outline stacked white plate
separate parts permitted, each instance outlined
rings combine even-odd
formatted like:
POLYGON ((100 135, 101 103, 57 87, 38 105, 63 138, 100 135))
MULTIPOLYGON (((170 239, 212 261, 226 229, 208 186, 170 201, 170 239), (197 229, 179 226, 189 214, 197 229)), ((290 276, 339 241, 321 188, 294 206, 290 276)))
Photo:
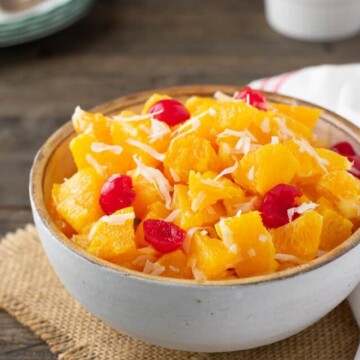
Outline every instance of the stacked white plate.
POLYGON ((47 0, 26 10, 18 12, 7 12, 0 8, 0 47, 4 47, 22 43, 37 39, 54 33, 72 24, 81 18, 90 8, 95 0, 47 0))

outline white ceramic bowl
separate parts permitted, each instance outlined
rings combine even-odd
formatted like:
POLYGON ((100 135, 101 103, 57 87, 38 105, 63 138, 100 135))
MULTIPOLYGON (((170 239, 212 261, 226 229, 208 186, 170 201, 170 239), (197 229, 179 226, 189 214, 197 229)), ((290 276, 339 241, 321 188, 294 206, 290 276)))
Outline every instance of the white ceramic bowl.
MULTIPOLYGON (((348 296, 360 279, 360 235, 359 231, 333 251, 305 265, 268 275, 244 279, 224 281, 213 281, 200 285, 188 280, 179 280, 160 278, 132 271, 97 258, 78 248, 59 231, 46 209, 52 183, 61 181, 65 176, 70 176, 75 170, 68 147, 69 140, 74 136, 71 124, 67 123, 49 138, 37 155, 32 169, 30 185, 31 203, 35 222, 44 248, 56 273, 70 294, 94 314, 121 332, 153 344, 175 349, 206 352, 233 351, 265 345, 288 337, 307 327, 322 317, 348 296)), ((354 125, 332 113, 325 111, 319 125, 319 132, 333 142, 345 139, 349 141, 359 150, 360 132, 354 125)), ((210 96, 217 90, 233 93, 236 89, 232 87, 208 86, 168 88, 160 91, 181 98, 195 94, 210 96)), ((138 108, 151 93, 147 92, 120 99, 95 109, 108 114, 114 114, 125 108, 138 108)), ((283 96, 268 94, 269 100, 287 103, 305 103, 283 96)))
POLYGON ((300 40, 313 41, 330 41, 343 39, 354 35, 360 31, 360 0, 265 0, 266 17, 270 26, 283 35, 300 40))

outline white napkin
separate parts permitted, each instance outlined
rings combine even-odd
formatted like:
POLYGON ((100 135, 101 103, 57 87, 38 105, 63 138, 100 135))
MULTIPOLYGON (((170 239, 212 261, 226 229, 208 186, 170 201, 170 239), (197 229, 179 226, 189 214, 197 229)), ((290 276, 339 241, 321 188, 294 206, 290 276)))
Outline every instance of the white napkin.
MULTIPOLYGON (((251 82, 249 85, 255 89, 280 93, 284 95, 293 96, 305 100, 333 111, 346 118, 358 126, 360 126, 360 64, 348 64, 346 65, 325 65, 310 67, 276 76, 258 80, 251 82)), ((355 317, 360 327, 360 284, 348 298, 355 317)), ((360 358, 360 351, 358 357, 360 358)))

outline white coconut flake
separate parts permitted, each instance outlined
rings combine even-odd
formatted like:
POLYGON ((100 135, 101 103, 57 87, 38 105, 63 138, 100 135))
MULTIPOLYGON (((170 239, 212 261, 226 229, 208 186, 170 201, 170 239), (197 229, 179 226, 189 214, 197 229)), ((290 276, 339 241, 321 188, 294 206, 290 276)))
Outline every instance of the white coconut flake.
POLYGON ((247 174, 247 178, 251 181, 255 180, 254 179, 255 172, 255 168, 253 165, 249 170, 247 174))
POLYGON ((161 114, 164 111, 162 110, 158 111, 153 113, 141 115, 136 115, 129 117, 125 117, 120 115, 111 117, 113 120, 125 122, 133 122, 140 121, 152 118, 153 116, 161 114))
POLYGON ((179 273, 180 271, 181 270, 177 267, 170 265, 169 264, 169 269, 174 272, 179 273))
POLYGON ((91 145, 91 150, 96 153, 100 153, 106 151, 108 151, 118 155, 122 153, 123 149, 121 146, 115 145, 109 145, 104 143, 98 142, 93 142, 91 145))
POLYGON ((179 209, 177 209, 173 211, 163 220, 167 222, 172 222, 178 217, 181 212, 179 209))
POLYGON ((91 240, 92 240, 96 230, 98 226, 98 223, 96 223, 92 225, 88 234, 88 239, 91 240))
POLYGON ((268 117, 264 118, 260 126, 260 128, 262 132, 267 134, 268 133, 271 131, 270 125, 270 121, 268 117))
POLYGON ((204 229, 205 230, 201 230, 200 233, 203 237, 204 236, 208 235, 208 231, 204 229))
POLYGON ((170 128, 163 122, 155 119, 151 119, 151 128, 149 137, 149 142, 152 143, 162 138, 171 132, 170 128))
POLYGON ((315 209, 318 205, 318 204, 311 202, 309 203, 302 203, 300 206, 291 208, 287 210, 287 213, 289 221, 290 222, 292 221, 295 214, 296 213, 301 215, 302 214, 308 211, 315 209))
POLYGON ((110 225, 114 225, 118 226, 120 225, 124 225, 127 221, 135 219, 135 213, 133 212, 128 212, 130 213, 118 214, 114 214, 107 216, 103 216, 100 220, 109 224, 110 225))
POLYGON ((248 249, 247 254, 248 252, 249 257, 255 257, 256 256, 256 252, 253 248, 249 248, 251 249, 248 249))
POLYGON ((205 179, 201 178, 200 181, 202 184, 210 186, 210 187, 221 188, 221 189, 224 188, 224 185, 218 182, 214 179, 205 179))
POLYGON ((225 245, 229 250, 233 244, 234 245, 233 239, 232 236, 233 235, 231 230, 227 225, 224 218, 221 218, 218 224, 219 224, 220 232, 221 230, 222 239, 225 245))
POLYGON ((147 261, 154 262, 152 261, 156 261, 156 257, 153 255, 141 255, 137 257, 132 261, 132 265, 133 264, 137 266, 144 267, 147 261))
POLYGON ((225 137, 229 137, 231 136, 241 138, 246 137, 250 137, 251 140, 255 142, 258 142, 258 140, 250 131, 246 129, 242 131, 237 131, 230 129, 226 129, 217 136, 221 138, 225 137))
POLYGON ((215 109, 211 108, 209 108, 209 115, 212 116, 212 117, 217 115, 217 111, 215 109))
POLYGON ((271 139, 271 144, 278 144, 279 142, 279 137, 277 136, 272 136, 271 139))
POLYGON ((238 250, 238 248, 236 244, 234 244, 230 246, 229 251, 232 253, 237 254, 238 250))
POLYGON ((234 165, 230 166, 231 167, 226 168, 217 175, 213 180, 216 181, 218 180, 225 175, 230 174, 231 174, 237 170, 238 166, 238 163, 235 159, 234 165))
POLYGON ((295 135, 293 131, 292 131, 286 126, 285 121, 284 119, 275 117, 277 118, 274 118, 275 121, 278 125, 280 131, 282 135, 286 138, 291 138, 295 135))
POLYGON ((192 201, 191 205, 191 209, 193 212, 197 212, 202 205, 206 199, 206 192, 204 191, 200 191, 196 198, 192 201))
POLYGON ((259 241, 264 243, 267 242, 268 238, 268 236, 264 234, 260 234, 258 238, 259 241))
POLYGON ((126 142, 131 145, 136 147, 142 150, 148 154, 155 159, 160 161, 164 161, 165 158, 165 154, 162 154, 158 152, 150 146, 141 142, 132 139, 128 139, 126 142))
POLYGON ((282 254, 278 253, 279 254, 275 254, 275 260, 279 261, 280 262, 292 262, 298 264, 302 264, 306 263, 306 261, 297 257, 293 255, 286 254, 282 254))
POLYGON ((294 138, 293 140, 299 147, 299 151, 303 153, 306 153, 314 158, 318 163, 321 169, 327 174, 328 170, 326 166, 329 165, 329 161, 319 156, 313 147, 305 140, 299 140, 294 138))
POLYGON ((93 156, 89 154, 86 155, 86 160, 90 166, 92 166, 99 175, 106 179, 108 177, 105 168, 99 164, 93 156))
POLYGON ((166 209, 171 209, 171 201, 172 199, 170 193, 172 190, 172 188, 168 181, 160 170, 144 165, 138 157, 138 156, 134 155, 133 158, 137 166, 135 173, 137 175, 142 175, 149 183, 154 183, 160 195, 165 202, 166 209))
POLYGON ((193 260, 191 263, 191 267, 193 275, 195 279, 198 283, 204 283, 206 281, 206 277, 205 274, 196 267, 196 260, 193 260))
POLYGON ((209 110, 207 110, 197 116, 192 118, 188 120, 183 124, 178 127, 174 132, 173 135, 176 135, 173 139, 181 137, 186 135, 196 130, 201 125, 200 120, 203 117, 209 113, 209 110), (186 131, 182 133, 182 131, 189 127, 189 130, 186 131))
POLYGON ((172 177, 175 182, 180 182, 180 180, 181 180, 179 176, 173 168, 169 168, 170 173, 172 177))
POLYGON ((247 136, 244 137, 239 139, 234 148, 235 152, 233 153, 243 153, 245 156, 251 149, 251 138, 247 136))
POLYGON ((146 134, 151 135, 152 133, 151 129, 147 126, 143 124, 141 124, 137 127, 141 130, 146 133, 146 134))
POLYGON ((144 273, 151 275, 158 276, 162 274, 165 270, 165 267, 160 264, 156 262, 154 263, 148 260, 147 260, 144 267, 143 272, 144 273))
POLYGON ((216 91, 214 94, 214 98, 217 100, 224 101, 232 101, 236 100, 232 97, 220 91, 216 91))

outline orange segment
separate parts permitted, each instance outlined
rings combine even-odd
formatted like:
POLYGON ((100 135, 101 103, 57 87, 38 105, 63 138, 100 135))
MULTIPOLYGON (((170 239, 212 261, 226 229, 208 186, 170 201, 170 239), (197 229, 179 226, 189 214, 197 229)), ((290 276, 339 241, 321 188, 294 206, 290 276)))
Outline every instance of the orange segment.
POLYGON ((92 166, 91 159, 89 163, 89 156, 99 164, 104 171, 107 177, 108 177, 114 174, 121 174, 131 169, 132 163, 132 159, 123 155, 123 149, 119 146, 109 146, 106 144, 98 142, 94 136, 86 134, 81 134, 72 139, 69 146, 73 156, 76 165, 79 170, 87 167, 92 166))
POLYGON ((237 185, 225 177, 221 177, 220 179, 214 180, 217 175, 215 172, 207 172, 203 174, 197 173, 193 171, 190 171, 189 178, 189 196, 191 203, 191 207, 194 212, 201 211, 220 200, 236 198, 237 199, 245 199, 243 190, 237 185))
POLYGON ((340 244, 348 238, 352 234, 352 230, 353 226, 352 222, 344 217, 327 205, 327 200, 323 199, 319 199, 318 203, 321 205, 316 209, 323 217, 323 227, 321 235, 320 249, 327 251, 331 250, 340 244))
POLYGON ((205 279, 216 279, 228 269, 233 267, 238 261, 237 256, 228 249, 221 240, 211 238, 207 235, 203 235, 199 232, 196 232, 193 237, 191 245, 191 250, 189 256, 189 262, 192 266, 194 277, 198 280, 203 275, 205 279))
POLYGON ((343 171, 335 171, 323 175, 316 185, 316 189, 319 195, 326 198, 338 208, 343 216, 349 219, 356 218, 359 216, 360 206, 359 208, 360 190, 360 181, 347 172, 343 171))
POLYGON ((111 133, 110 135, 111 120, 107 118, 101 114, 94 114, 87 112, 83 111, 80 107, 77 107, 72 117, 72 122, 75 130, 78 134, 85 133, 93 136, 100 142, 111 144, 111 133))
POLYGON ((199 114, 199 109, 205 110, 211 107, 218 102, 217 101, 217 100, 213 98, 207 97, 193 96, 189 98, 188 98, 186 102, 185 101, 185 106, 192 115, 193 117, 195 114, 199 114))
POLYGON ((236 252, 238 257, 238 263, 235 267, 237 273, 239 277, 251 276, 269 273, 275 271, 277 267, 277 263, 275 260, 275 248, 270 234, 264 226, 259 211, 253 211, 242 215, 223 219, 215 225, 216 230, 226 246, 236 252))
POLYGON ((298 162, 288 149, 284 145, 279 143, 280 144, 269 144, 250 152, 241 159, 238 167, 232 175, 235 181, 243 187, 248 188, 253 191, 261 194, 265 194, 269 190, 280 183, 289 184, 293 178, 299 166, 298 162))
POLYGON ((316 124, 322 112, 322 110, 316 108, 312 108, 301 106, 290 105, 282 104, 271 103, 272 107, 277 109, 283 114, 287 115, 292 118, 309 128, 310 131, 313 131, 316 124))
POLYGON ((164 277, 179 278, 188 279, 192 278, 192 274, 191 269, 188 265, 188 260, 186 254, 181 250, 176 250, 176 251, 163 255, 157 262, 166 269, 160 275, 164 277))
POLYGON ((164 171, 168 179, 177 182, 185 183, 187 182, 190 170, 192 170, 203 173, 211 170, 213 171, 217 171, 219 167, 218 159, 215 151, 211 145, 210 142, 202 138, 191 136, 175 138, 170 144, 170 146, 166 153, 166 156, 164 162, 164 171))
POLYGON ((134 237, 134 224, 135 214, 132 207, 128 207, 120 210, 109 216, 104 216, 93 225, 88 235, 90 242, 87 248, 87 251, 103 259, 111 260, 128 251, 136 248, 134 237))
POLYGON ((173 201, 173 209, 177 209, 180 210, 180 213, 173 222, 185 230, 188 230, 193 227, 200 227, 208 225, 213 224, 223 215, 225 214, 224 208, 219 204, 214 205, 204 209, 204 210, 195 212, 191 210, 191 202, 188 193, 188 186, 178 184, 174 186, 173 201))
POLYGON ((60 216, 78 232, 81 232, 89 224, 99 219, 103 214, 99 204, 99 199, 101 188, 105 180, 93 169, 88 167, 77 172, 69 179, 60 185, 56 184, 53 185, 52 194, 52 198, 55 205, 56 209, 60 216))
POLYGON ((316 257, 321 238, 323 222, 323 217, 314 210, 305 213, 292 222, 278 228, 271 230, 273 240, 277 253, 296 256, 297 257, 304 260, 310 260, 316 257))

